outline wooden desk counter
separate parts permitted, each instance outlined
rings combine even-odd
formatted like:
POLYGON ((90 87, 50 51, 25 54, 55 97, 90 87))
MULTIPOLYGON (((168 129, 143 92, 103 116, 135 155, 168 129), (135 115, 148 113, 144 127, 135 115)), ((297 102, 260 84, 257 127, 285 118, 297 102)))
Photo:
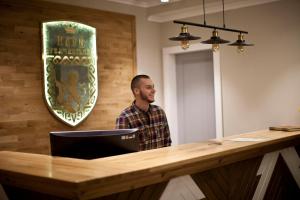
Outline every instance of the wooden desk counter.
MULTIPOLYGON (((16 189, 21 189, 25 193, 31 193, 32 197, 36 192, 44 198, 49 195, 54 199, 92 199, 96 198, 103 199, 117 199, 118 193, 119 199, 123 193, 123 199, 135 199, 130 195, 142 188, 144 192, 148 192, 149 199, 159 199, 164 191, 170 179, 190 174, 201 190, 205 190, 197 178, 201 173, 228 166, 232 166, 236 163, 253 159, 257 159, 257 169, 262 162, 264 155, 270 152, 274 152, 291 147, 295 147, 299 154, 300 132, 287 132, 263 130, 251 133, 243 134, 224 138, 222 146, 209 141, 181 145, 135 153, 91 160, 86 160, 48 156, 44 155, 4 151, 0 152, 0 181, 8 195, 16 189), (257 138, 257 141, 232 141, 241 138, 257 138), (155 186, 156 190, 152 188, 150 191, 150 186, 155 186), (126 192, 127 198, 124 197, 126 192)), ((298 164, 298 171, 291 173, 297 183, 300 170, 298 164)), ((205 197, 209 196, 209 192, 203 191, 205 197)), ((296 163, 299 162, 299 155, 297 156, 296 163)), ((258 185, 259 176, 254 188, 258 185)))

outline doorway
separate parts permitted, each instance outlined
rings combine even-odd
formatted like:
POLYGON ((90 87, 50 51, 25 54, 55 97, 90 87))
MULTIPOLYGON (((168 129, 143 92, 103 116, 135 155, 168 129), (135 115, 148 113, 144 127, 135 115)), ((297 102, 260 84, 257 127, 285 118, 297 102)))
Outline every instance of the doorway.
POLYGON ((176 69, 177 99, 178 121, 178 130, 180 134, 178 136, 178 143, 180 144, 206 140, 211 139, 216 137, 215 112, 214 89, 213 59, 212 51, 208 50, 203 51, 199 51, 181 54, 176 55, 176 69))
MULTIPOLYGON (((192 44, 188 50, 182 50, 180 46, 171 47, 163 48, 163 74, 164 92, 164 108, 168 119, 173 145, 189 142, 193 140, 205 139, 210 138, 223 138, 223 128, 222 105, 221 75, 220 66, 220 57, 219 52, 211 52, 211 45, 197 44, 192 44), (214 120, 210 121, 215 123, 214 131, 210 130, 208 135, 204 134, 203 138, 198 138, 198 135, 185 136, 182 132, 187 130, 182 126, 180 121, 182 116, 182 110, 187 112, 186 116, 191 111, 184 108, 180 108, 178 105, 179 98, 177 93, 181 93, 178 89, 180 82, 179 77, 177 77, 177 67, 176 58, 181 55, 185 54, 194 53, 198 53, 204 52, 203 56, 209 52, 212 59, 212 64, 213 66, 209 69, 213 69, 212 74, 213 72, 213 95, 209 94, 213 102, 212 106, 215 108, 211 111, 214 112, 214 120)), ((195 68, 193 65, 191 68, 195 68)), ((199 135, 203 135, 202 133, 199 135)))

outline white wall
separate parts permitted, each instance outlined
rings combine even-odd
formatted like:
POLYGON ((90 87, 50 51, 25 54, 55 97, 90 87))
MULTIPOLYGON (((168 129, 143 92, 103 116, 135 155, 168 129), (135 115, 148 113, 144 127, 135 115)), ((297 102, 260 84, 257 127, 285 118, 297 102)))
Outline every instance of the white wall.
MULTIPOLYGON (((223 89, 224 132, 225 136, 245 132, 266 128, 271 125, 290 124, 300 124, 300 86, 300 0, 281 0, 276 2, 234 10, 226 11, 226 26, 246 30, 251 34, 246 35, 246 39, 255 43, 255 46, 246 50, 245 54, 238 55, 233 47, 222 46, 220 51, 223 89)), ((154 79, 157 91, 157 104, 162 105, 163 100, 162 81, 162 72, 161 49, 165 47, 178 45, 167 38, 178 34, 180 26, 171 22, 159 24, 147 22, 145 9, 105 1, 89 0, 75 0, 71 1, 65 0, 50 0, 50 1, 89 7, 104 10, 136 15, 137 53, 137 65, 138 73, 147 73, 154 79)), ((222 13, 207 14, 207 23, 222 26, 222 13)), ((190 27, 190 31, 196 35, 200 35, 204 39, 209 38, 212 30, 190 27)), ((232 41, 236 40, 237 36, 232 33, 220 32, 221 36, 232 41)), ((187 20, 202 23, 203 17, 195 17, 187 20)))
POLYGON ((161 105, 163 104, 162 85, 162 68, 160 38, 160 25, 156 23, 150 22, 147 21, 146 8, 135 7, 107 1, 103 0, 45 0, 47 1, 67 4, 97 9, 102 10, 134 15, 136 19, 136 40, 137 48, 136 46, 137 60, 137 74, 149 74, 154 81, 157 92, 156 93, 156 104, 161 105))
MULTIPOLYGON (((294 124, 300 124, 300 82, 300 0, 282 0, 277 2, 235 10, 226 11, 226 17, 227 27, 236 28, 249 31, 250 34, 245 36, 249 41, 255 43, 255 46, 247 49, 243 55, 238 54, 233 47, 222 46, 220 51, 221 57, 222 84, 223 86, 223 100, 224 134, 229 135, 261 129, 264 129, 271 125, 294 124)), ((170 22, 161 25, 161 39, 162 47, 178 45, 173 42, 168 40, 167 38, 178 34, 180 26, 170 22)), ((221 13, 207 15, 207 23, 221 26, 222 22, 222 17, 221 13)), ((199 28, 190 28, 191 32, 195 35, 199 35, 204 39, 210 38, 210 30, 199 28)), ((236 34, 224 32, 220 32, 220 36, 224 38, 232 41, 236 40, 236 34)), ((203 19, 202 17, 186 19, 186 20, 202 23, 203 19)))

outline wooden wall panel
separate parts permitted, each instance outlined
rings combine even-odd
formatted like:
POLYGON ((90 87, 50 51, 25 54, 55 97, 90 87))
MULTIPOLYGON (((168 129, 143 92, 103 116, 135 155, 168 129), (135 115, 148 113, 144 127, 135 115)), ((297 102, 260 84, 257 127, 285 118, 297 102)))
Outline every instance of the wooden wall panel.
POLYGON ((276 164, 275 168, 268 186, 264 197, 264 200, 284 200, 282 199, 289 200, 296 200, 300 199, 300 189, 298 186, 282 156, 280 155, 276 164))
MULTIPOLYGON (((93 198, 92 200, 159 200, 161 195, 163 192, 168 182, 168 181, 164 182, 163 182, 143 187, 137 188, 135 188, 131 190, 113 194, 97 198, 93 198)), ((58 197, 53 195, 46 194, 38 192, 34 192, 29 190, 24 189, 20 189, 20 188, 8 185, 3 185, 3 187, 5 191, 7 197, 12 200, 25 199, 33 199, 54 200, 67 200, 67 198, 58 197)))
POLYGON ((296 146, 295 148, 297 152, 299 157, 300 157, 300 145, 296 146))
POLYGON ((95 200, 158 200, 166 187, 168 181, 164 182, 163 182, 147 186, 139 188, 137 188, 127 191, 110 195, 98 198, 92 199, 95 200))
POLYGON ((190 175, 193 179, 205 196, 205 199, 214 200, 214 199, 231 200, 237 200, 241 199, 246 200, 251 200, 256 188, 260 177, 257 175, 257 171, 261 162, 262 157, 258 157, 247 160, 242 161, 207 171, 194 174, 190 175))
POLYGON ((136 71, 135 32, 135 16, 78 7, 33 0, 24 1, 20 0, 0 0, 0 10, 1 14, 0 23, 0 134, 0 150, 9 150, 49 154, 49 140, 48 135, 49 131, 57 130, 108 129, 114 128, 115 120, 121 110, 130 104, 132 100, 130 88, 130 82, 136 71), (41 55, 41 32, 40 28, 43 21, 53 21, 56 20, 67 20, 85 23, 96 28, 97 32, 98 71, 99 89, 97 104, 88 118, 76 128, 72 128, 62 123, 50 113, 44 101, 43 80, 43 71, 41 55))

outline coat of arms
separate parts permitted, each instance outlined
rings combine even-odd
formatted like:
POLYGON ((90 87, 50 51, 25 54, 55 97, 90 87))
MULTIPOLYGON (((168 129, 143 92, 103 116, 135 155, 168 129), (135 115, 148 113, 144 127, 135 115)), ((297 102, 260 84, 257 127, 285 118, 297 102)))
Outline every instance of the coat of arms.
POLYGON ((96 36, 96 28, 79 23, 67 21, 56 21, 54 22, 47 22, 42 24, 43 48, 44 84, 44 92, 47 105, 54 115, 67 124, 72 126, 76 126, 81 122, 89 115, 96 103, 98 92, 97 67, 96 36))

